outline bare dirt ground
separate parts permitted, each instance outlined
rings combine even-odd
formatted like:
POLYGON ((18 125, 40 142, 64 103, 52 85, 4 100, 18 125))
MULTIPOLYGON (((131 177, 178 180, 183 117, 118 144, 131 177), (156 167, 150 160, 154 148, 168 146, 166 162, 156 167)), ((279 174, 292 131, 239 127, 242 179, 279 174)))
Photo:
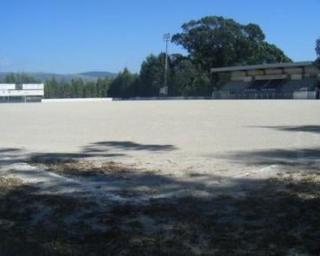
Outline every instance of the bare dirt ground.
POLYGON ((0 105, 0 240, 0 255, 224 255, 320 255, 320 177, 320 101, 146 101, 142 102, 115 102, 0 105))

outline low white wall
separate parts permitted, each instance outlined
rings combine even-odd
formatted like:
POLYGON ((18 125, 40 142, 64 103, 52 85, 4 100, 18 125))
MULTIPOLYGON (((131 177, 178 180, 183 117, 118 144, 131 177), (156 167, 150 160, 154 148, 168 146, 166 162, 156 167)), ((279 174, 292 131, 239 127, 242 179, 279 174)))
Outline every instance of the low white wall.
POLYGON ((108 102, 112 101, 112 98, 65 98, 63 99, 44 99, 43 98, 42 103, 54 103, 71 102, 69 103, 76 102, 108 102))
POLYGON ((157 101, 155 100, 159 101, 164 100, 162 101, 175 100, 207 100, 212 99, 214 98, 207 96, 209 97, 143 97, 125 98, 113 98, 113 101, 157 101))

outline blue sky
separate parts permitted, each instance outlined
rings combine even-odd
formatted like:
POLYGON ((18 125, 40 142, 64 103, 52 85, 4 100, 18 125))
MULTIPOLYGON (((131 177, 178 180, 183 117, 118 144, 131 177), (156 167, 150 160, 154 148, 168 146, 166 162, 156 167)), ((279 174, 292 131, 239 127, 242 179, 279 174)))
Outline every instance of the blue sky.
MULTIPOLYGON (((0 29, 0 71, 74 73, 93 70, 117 72, 126 67, 135 72, 139 71, 140 65, 143 60, 148 54, 161 52, 165 47, 161 36, 167 32, 174 33, 179 32, 182 24, 190 20, 210 15, 219 15, 234 19, 242 24, 251 22, 259 24, 267 36, 267 41, 274 43, 284 50, 287 55, 296 61, 309 60, 315 59, 315 41, 320 35, 320 0, 273 0, 263 1, 241 0, 97 0, 1 0, 0 29)), ((171 45, 171 52, 184 52, 179 47, 171 45)))

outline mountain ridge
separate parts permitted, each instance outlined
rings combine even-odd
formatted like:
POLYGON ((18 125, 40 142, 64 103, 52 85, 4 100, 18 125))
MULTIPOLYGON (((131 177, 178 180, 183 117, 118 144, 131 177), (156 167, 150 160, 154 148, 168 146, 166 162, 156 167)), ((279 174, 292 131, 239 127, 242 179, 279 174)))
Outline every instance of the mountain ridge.
POLYGON ((64 81, 67 82, 72 80, 73 79, 82 79, 88 81, 95 81, 100 78, 112 78, 116 76, 116 73, 101 71, 87 71, 89 72, 84 72, 72 74, 62 74, 58 73, 42 72, 0 72, 0 81, 3 81, 6 76, 10 74, 24 74, 32 77, 39 81, 44 82, 51 79, 54 79, 60 82, 64 81))

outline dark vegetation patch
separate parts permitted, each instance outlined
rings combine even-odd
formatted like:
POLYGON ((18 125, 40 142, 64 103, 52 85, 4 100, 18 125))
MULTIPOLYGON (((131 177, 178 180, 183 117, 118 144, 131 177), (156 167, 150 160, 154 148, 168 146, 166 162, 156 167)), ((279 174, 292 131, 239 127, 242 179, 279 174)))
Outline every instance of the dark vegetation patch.
MULTIPOLYGON (((113 202, 109 204, 99 205, 80 196, 52 195, 41 194, 36 188, 24 185, 20 180, 0 178, 0 255, 320 255, 320 179, 317 172, 288 172, 267 181, 264 186, 241 197, 221 195, 208 199, 192 197, 151 200, 147 203, 141 204, 113 202)), ((81 168, 75 162, 65 163, 65 172, 81 172, 81 168)), ((55 168, 62 163, 51 163, 48 168, 55 168)), ((116 163, 113 171, 124 171, 116 163)), ((87 165, 83 170, 90 170, 87 165)), ((102 167, 100 175, 105 172, 102 167)))
POLYGON ((105 162, 98 164, 92 161, 84 161, 86 160, 80 161, 71 159, 49 158, 47 159, 31 159, 31 163, 37 165, 43 165, 48 171, 63 175, 70 176, 80 176, 85 177, 101 175, 105 176, 109 174, 115 175, 129 172, 133 170, 133 166, 124 165, 112 161, 108 162, 105 162))

